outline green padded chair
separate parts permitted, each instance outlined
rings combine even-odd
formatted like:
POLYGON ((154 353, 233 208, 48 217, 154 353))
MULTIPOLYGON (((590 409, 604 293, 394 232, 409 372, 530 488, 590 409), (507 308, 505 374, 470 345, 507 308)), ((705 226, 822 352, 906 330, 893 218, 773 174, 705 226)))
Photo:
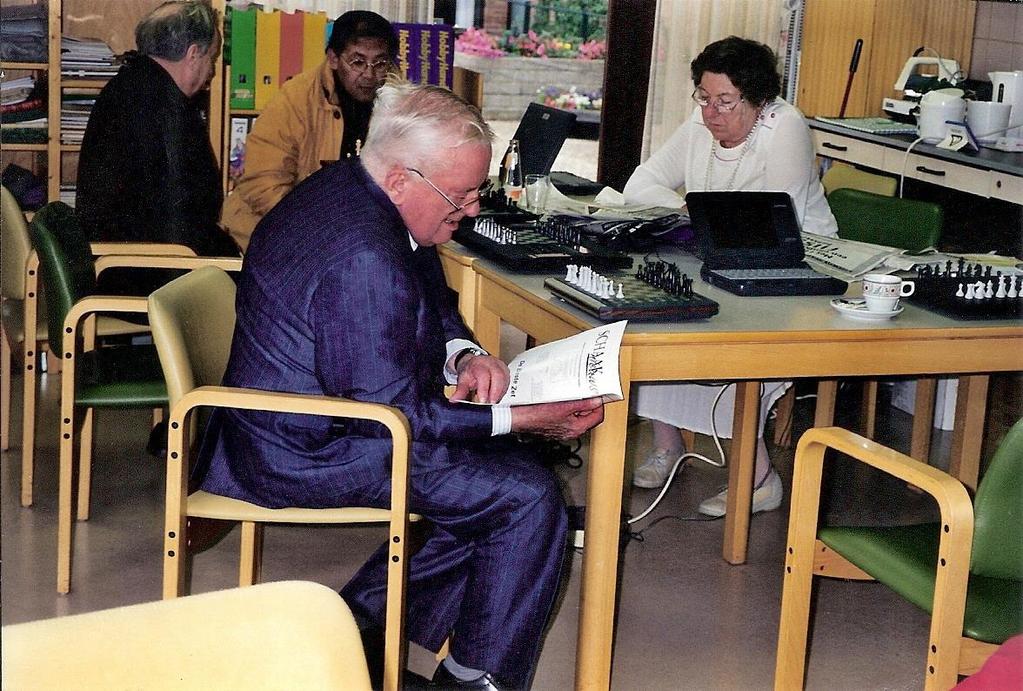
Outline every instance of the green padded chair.
POLYGON ((821 183, 827 196, 837 189, 850 188, 862 190, 890 197, 895 196, 898 180, 894 177, 868 172, 847 164, 835 162, 828 169, 821 178, 821 183))
POLYGON ((151 345, 122 345, 94 348, 95 336, 94 316, 101 313, 147 313, 147 296, 95 296, 97 265, 192 269, 212 263, 231 268, 240 268, 240 259, 201 258, 197 257, 116 255, 97 259, 79 226, 73 210, 63 202, 51 202, 36 213, 31 224, 32 241, 39 256, 45 290, 50 348, 62 361, 58 523, 58 592, 69 592, 71 574, 74 453, 77 424, 75 412, 83 410, 79 445, 77 515, 79 520, 87 520, 89 513, 94 408, 162 408, 168 404, 167 390, 155 347, 151 345))
MULTIPOLYGON (((838 233, 841 238, 915 251, 937 246, 942 231, 943 215, 941 206, 928 202, 878 194, 858 189, 843 187, 831 190, 827 200, 838 225, 838 233)), ((912 455, 920 460, 926 460, 930 445, 930 434, 936 390, 936 378, 918 379, 917 398, 912 439, 912 455)), ((866 436, 873 438, 876 425, 878 381, 873 379, 864 380, 861 414, 862 427, 866 436)))
POLYGON ((810 607, 811 582, 814 576, 878 581, 932 615, 924 685, 926 689, 946 689, 956 684, 957 676, 975 673, 998 645, 1023 630, 1023 419, 1011 428, 997 450, 977 490, 972 506, 965 487, 950 475, 840 428, 818 428, 808 431, 799 442, 796 455, 788 533, 775 684, 776 689, 802 688, 810 607), (934 498, 940 511, 940 523, 887 527, 817 527, 823 466, 826 449, 834 449, 872 467, 919 487, 934 498))
POLYGON ((940 206, 930 202, 887 196, 852 188, 841 188, 833 190, 828 196, 827 200, 838 226, 839 237, 846 239, 894 247, 911 251, 919 251, 936 246, 941 235, 943 214, 940 206))

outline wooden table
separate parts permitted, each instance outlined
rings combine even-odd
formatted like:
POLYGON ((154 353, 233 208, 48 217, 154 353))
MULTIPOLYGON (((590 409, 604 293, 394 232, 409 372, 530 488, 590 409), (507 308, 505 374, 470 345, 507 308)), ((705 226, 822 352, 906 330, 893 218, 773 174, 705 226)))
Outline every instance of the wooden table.
MULTIPOLYGON (((975 487, 978 470, 989 372, 1023 370, 1023 324, 1017 321, 958 322, 909 305, 897 319, 880 323, 852 321, 832 310, 826 297, 774 298, 741 298, 696 281, 696 291, 721 303, 721 314, 707 321, 663 324, 632 322, 623 338, 620 367, 624 401, 605 406, 605 421, 592 432, 587 473, 587 502, 575 687, 585 689, 609 688, 610 678, 629 393, 631 382, 678 380, 734 380, 738 381, 730 462, 723 557, 732 564, 745 562, 750 514, 761 379, 820 378, 826 391, 838 377, 861 376, 960 374, 953 452, 953 471, 975 487)), ((479 258, 468 265, 475 277, 475 332, 480 344, 492 353, 499 353, 501 321, 508 322, 542 343, 572 335, 600 323, 583 313, 553 298, 543 287, 543 276, 513 275, 479 258)), ((699 276, 695 258, 671 257, 689 276, 699 276)), ((833 408, 818 405, 815 426, 832 424, 833 408)))

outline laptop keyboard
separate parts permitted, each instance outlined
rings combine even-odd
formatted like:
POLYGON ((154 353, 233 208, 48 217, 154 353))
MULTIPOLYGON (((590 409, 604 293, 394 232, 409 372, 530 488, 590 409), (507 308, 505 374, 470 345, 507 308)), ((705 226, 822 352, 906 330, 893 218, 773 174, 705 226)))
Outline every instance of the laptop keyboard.
POLYGON ((782 279, 800 279, 821 277, 822 274, 808 267, 800 268, 743 269, 715 269, 714 273, 726 278, 737 280, 782 279))

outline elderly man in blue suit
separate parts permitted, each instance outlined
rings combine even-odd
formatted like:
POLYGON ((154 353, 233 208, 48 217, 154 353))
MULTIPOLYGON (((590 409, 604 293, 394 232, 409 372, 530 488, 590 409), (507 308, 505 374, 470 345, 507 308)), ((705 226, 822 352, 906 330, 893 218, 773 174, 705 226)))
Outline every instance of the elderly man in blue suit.
MULTIPOLYGON (((449 240, 462 217, 478 214, 479 189, 487 178, 493 133, 475 108, 440 87, 389 84, 380 89, 361 160, 336 163, 311 176, 278 204, 256 228, 240 277, 235 334, 225 384, 271 390, 334 395, 397 406, 409 419, 414 436, 409 509, 428 518, 430 531, 421 549, 410 560, 408 615, 410 639, 434 651, 451 635, 451 655, 436 669, 433 682, 445 687, 494 688, 528 686, 559 581, 565 543, 566 516, 557 478, 506 435, 511 432, 531 432, 557 438, 577 437, 604 419, 601 399, 510 408, 466 405, 462 398, 496 403, 509 384, 506 364, 480 350, 457 313, 453 294, 446 286, 435 246, 449 240), (450 401, 442 395, 445 383, 458 385, 450 401)), ((232 410, 216 419, 205 444, 204 489, 268 506, 389 505, 389 442, 373 424, 232 410)), ((387 549, 381 548, 341 591, 363 625, 383 622, 387 549)))

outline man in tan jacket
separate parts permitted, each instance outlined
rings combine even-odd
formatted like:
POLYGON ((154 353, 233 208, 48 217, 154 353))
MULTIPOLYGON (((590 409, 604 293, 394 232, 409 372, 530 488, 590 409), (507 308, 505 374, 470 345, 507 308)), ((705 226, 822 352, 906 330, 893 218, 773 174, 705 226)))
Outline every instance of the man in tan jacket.
POLYGON ((256 120, 247 138, 244 175, 224 204, 222 224, 244 253, 255 226, 262 217, 299 183, 326 163, 357 154, 365 138, 376 92, 394 63, 398 48, 397 39, 389 22, 378 14, 366 11, 350 11, 340 16, 334 23, 323 64, 288 80, 256 120))

